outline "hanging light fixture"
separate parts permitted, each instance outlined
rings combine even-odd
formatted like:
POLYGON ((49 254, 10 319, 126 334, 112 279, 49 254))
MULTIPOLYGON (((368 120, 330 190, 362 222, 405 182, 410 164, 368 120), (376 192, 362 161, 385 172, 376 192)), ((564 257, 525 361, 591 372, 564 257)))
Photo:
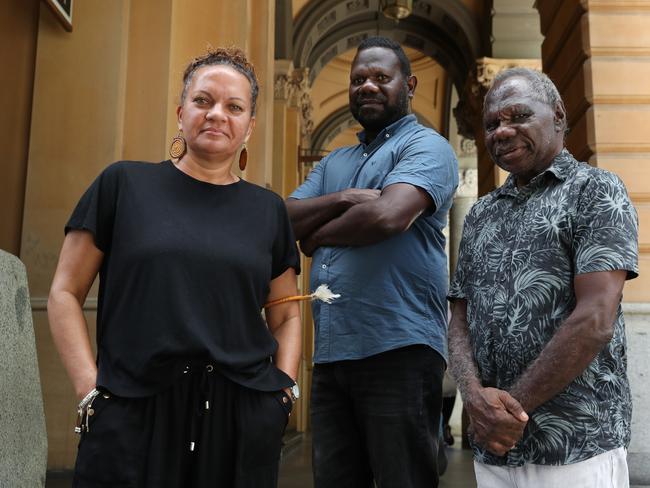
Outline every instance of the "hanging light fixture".
POLYGON ((380 0, 380 8, 383 14, 387 17, 393 19, 397 21, 405 18, 409 16, 412 12, 413 0, 380 0))

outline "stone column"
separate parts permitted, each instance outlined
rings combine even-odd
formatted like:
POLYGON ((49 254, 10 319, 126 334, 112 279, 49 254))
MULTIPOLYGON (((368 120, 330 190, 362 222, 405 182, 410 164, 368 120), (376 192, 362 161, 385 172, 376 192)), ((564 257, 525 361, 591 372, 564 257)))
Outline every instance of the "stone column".
POLYGON ((299 68, 294 70, 292 77, 291 83, 293 87, 292 95, 290 99, 290 104, 298 109, 300 116, 300 144, 302 148, 311 148, 311 136, 314 128, 314 124, 312 116, 313 108, 311 97, 311 88, 309 84, 309 68, 299 68))
MULTIPOLYGON (((313 110, 308 79, 309 70, 305 68, 292 69, 286 70, 286 75, 282 75, 277 84, 281 96, 287 99, 283 101, 285 113, 284 140, 286 152, 286 159, 283 165, 283 173, 284 191, 287 196, 304 181, 306 174, 304 166, 300 164, 298 152, 299 148, 309 148, 314 124, 311 115, 313 110)), ((303 432, 309 429, 309 412, 313 357, 314 331, 311 306, 305 301, 301 305, 303 326, 302 357, 299 379, 301 390, 301 400, 299 400, 296 419, 296 427, 298 431, 303 432)), ((298 286, 301 293, 308 293, 310 282, 310 275, 311 259, 302 255, 301 262, 302 273, 298 280, 298 286)), ((275 160, 276 165, 281 163, 275 160)))
POLYGON ((47 440, 33 324, 26 270, 22 262, 13 255, 0 250, 0 389, 2 397, 0 404, 0 487, 44 487, 47 457, 47 440))
POLYGON ((296 89, 293 79, 294 69, 292 60, 275 60, 274 102, 274 138, 273 163, 273 189, 285 198, 298 186, 298 167, 297 155, 300 138, 299 131, 300 122, 297 107, 291 105, 290 100, 294 98, 293 94, 296 89))
MULTIPOLYGON (((449 214, 449 223, 447 228, 448 240, 447 252, 449 259, 449 268, 450 280, 452 279, 457 265, 459 245, 462 237, 462 233, 465 216, 476 199, 478 186, 477 157, 476 146, 473 140, 462 136, 457 126, 457 118, 452 117, 450 121, 449 141, 457 156, 459 168, 459 184, 449 214)), ((461 395, 457 394, 452 416, 449 423, 452 430, 456 435, 461 434, 463 448, 469 448, 466 435, 468 419, 463 410, 461 395)), ((454 89, 451 101, 452 105, 458 103, 458 95, 454 89)), ((445 381, 450 381, 446 376, 445 381)))
POLYGON ((450 277, 452 277, 457 265, 459 246, 461 240, 464 220, 472 205, 476 202, 477 192, 478 170, 473 168, 459 169, 459 185, 450 210, 449 223, 449 251, 450 277))
MULTIPOLYGON (((449 215, 449 244, 448 249, 450 273, 450 279, 452 279, 457 265, 459 247, 462 236, 463 226, 465 217, 476 200, 477 192, 477 183, 478 171, 474 168, 459 169, 459 184, 449 215)), ((450 423, 452 430, 458 433, 460 428, 462 448, 469 449, 466 433, 469 424, 469 420, 464 411, 461 413, 462 401, 459 394, 457 394, 456 403, 457 407, 453 410, 453 417, 450 423)), ((465 145, 473 146, 472 141, 465 139, 465 145)), ((462 152, 459 152, 459 159, 460 161, 462 152)))
MULTIPOLYGON (((282 164, 273 160, 274 132, 274 86, 275 0, 248 0, 248 7, 249 23, 247 33, 248 44, 247 49, 248 54, 255 67, 260 87, 260 91, 257 104, 256 127, 249 142, 249 167, 246 171, 245 179, 262 186, 271 187, 273 182, 273 170, 274 164, 282 164)), ((219 4, 229 3, 238 4, 238 2, 212 2, 219 4)))
POLYGON ((648 329, 650 319, 650 303, 623 303, 623 309, 626 324, 628 343, 628 372, 632 393, 633 410, 632 425, 632 438, 628 453, 628 462, 630 473, 630 481, 632 485, 650 486, 650 386, 648 382, 649 371, 648 364, 648 354, 650 350, 650 336, 648 329))

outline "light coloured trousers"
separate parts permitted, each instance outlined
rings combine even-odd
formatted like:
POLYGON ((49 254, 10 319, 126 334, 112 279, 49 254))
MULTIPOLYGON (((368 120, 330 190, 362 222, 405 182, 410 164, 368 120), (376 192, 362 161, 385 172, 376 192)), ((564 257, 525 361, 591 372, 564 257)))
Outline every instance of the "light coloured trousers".
POLYGON ((474 461, 474 465, 478 488, 629 488, 629 477, 625 449, 620 447, 578 463, 559 466, 552 466, 529 464, 519 467, 493 466, 474 461))

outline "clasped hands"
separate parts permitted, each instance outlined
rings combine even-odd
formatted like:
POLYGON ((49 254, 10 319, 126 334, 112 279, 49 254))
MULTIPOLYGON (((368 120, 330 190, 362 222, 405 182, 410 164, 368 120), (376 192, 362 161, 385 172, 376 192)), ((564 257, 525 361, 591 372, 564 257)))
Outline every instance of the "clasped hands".
POLYGON ((474 442, 496 455, 502 456, 512 449, 521 438, 529 418, 520 403, 506 391, 489 387, 484 388, 480 387, 472 392, 464 402, 471 421, 470 430, 474 442))

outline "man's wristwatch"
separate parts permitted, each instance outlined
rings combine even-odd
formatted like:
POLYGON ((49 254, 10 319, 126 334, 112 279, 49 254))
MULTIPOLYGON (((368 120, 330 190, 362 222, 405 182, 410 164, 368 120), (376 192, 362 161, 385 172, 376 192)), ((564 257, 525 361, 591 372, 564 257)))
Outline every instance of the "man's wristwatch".
POLYGON ((295 382, 294 385, 289 388, 289 394, 293 404, 296 402, 300 396, 300 390, 297 384, 295 382))

